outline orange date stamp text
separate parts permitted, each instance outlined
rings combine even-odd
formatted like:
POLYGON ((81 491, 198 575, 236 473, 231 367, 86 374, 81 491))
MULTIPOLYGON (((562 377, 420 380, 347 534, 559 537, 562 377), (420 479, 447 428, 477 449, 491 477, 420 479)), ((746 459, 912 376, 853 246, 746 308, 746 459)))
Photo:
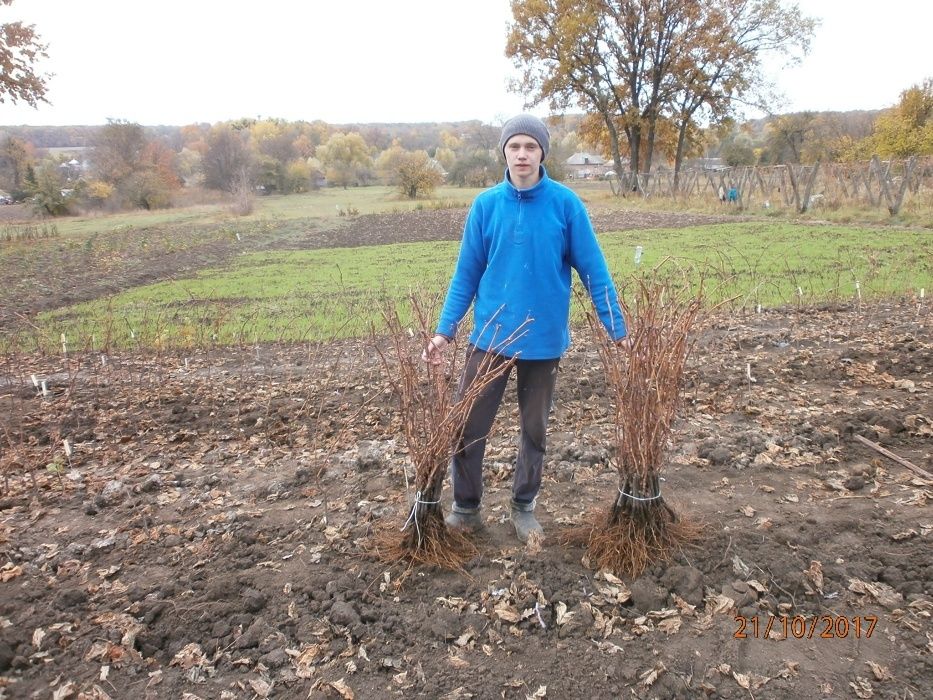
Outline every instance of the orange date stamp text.
POLYGON ((808 617, 801 615, 790 616, 784 615, 769 615, 765 618, 759 617, 734 616, 737 626, 733 634, 734 639, 760 639, 780 641, 790 639, 822 639, 871 638, 878 620, 875 615, 856 616, 824 615, 808 617))

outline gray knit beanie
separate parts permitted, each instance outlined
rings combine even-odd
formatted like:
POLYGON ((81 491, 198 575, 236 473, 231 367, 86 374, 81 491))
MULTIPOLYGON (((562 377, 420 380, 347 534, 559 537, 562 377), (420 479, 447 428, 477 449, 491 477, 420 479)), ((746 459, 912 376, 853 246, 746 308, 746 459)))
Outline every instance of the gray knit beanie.
POLYGON ((500 152, 504 153, 505 144, 515 135, 521 134, 530 136, 536 140, 542 149, 542 161, 546 158, 549 148, 550 139, 548 129, 542 120, 535 116, 527 114, 522 114, 507 120, 503 126, 498 145, 500 152))

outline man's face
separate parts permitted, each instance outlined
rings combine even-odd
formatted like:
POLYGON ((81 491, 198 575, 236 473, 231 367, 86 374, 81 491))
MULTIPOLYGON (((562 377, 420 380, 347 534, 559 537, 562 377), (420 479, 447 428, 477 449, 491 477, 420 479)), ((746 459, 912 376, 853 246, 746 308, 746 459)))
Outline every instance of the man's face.
POLYGON ((537 182, 539 175, 539 167, 542 161, 543 152, 539 144, 533 137, 522 134, 517 134, 509 139, 505 144, 504 151, 511 179, 518 186, 528 186, 537 182))

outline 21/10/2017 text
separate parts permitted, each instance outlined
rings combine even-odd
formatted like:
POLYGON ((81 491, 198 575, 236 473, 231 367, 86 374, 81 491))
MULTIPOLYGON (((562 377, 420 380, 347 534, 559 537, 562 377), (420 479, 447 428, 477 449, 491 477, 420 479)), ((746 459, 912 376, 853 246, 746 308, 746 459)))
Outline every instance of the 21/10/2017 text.
POLYGON ((852 617, 828 615, 816 616, 808 618, 802 615, 792 616, 771 616, 765 621, 758 617, 735 616, 735 620, 738 626, 733 635, 737 639, 770 639, 779 641, 791 638, 800 639, 842 639, 850 637, 859 638, 871 638, 878 620, 877 616, 869 615, 852 617))

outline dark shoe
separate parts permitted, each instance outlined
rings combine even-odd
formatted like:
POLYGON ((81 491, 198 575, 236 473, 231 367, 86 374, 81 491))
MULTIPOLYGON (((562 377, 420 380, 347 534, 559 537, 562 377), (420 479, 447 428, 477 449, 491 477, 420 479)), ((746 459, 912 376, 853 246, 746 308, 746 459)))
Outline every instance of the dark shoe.
POLYGON ((511 501, 511 520, 517 536, 520 541, 524 543, 528 542, 529 537, 534 531, 539 537, 543 537, 543 531, 534 514, 535 503, 523 504, 511 501))
POLYGON ((474 532, 483 528, 484 526, 480 507, 472 508, 459 507, 456 503, 452 505, 451 512, 446 516, 445 521, 448 527, 469 532, 474 532))

